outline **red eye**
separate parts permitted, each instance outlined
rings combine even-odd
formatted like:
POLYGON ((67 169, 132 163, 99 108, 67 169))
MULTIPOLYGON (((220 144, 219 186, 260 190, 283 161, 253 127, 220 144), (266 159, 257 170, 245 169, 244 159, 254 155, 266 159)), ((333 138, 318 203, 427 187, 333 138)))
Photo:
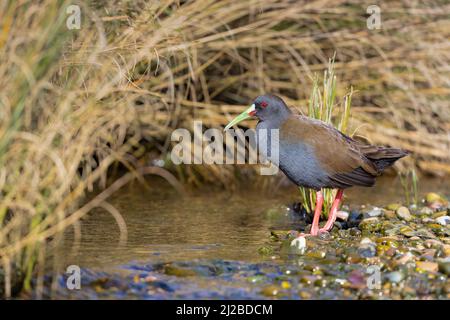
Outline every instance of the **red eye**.
POLYGON ((268 104, 266 103, 268 102, 264 101, 260 103, 260 104, 262 108, 266 108, 268 104))

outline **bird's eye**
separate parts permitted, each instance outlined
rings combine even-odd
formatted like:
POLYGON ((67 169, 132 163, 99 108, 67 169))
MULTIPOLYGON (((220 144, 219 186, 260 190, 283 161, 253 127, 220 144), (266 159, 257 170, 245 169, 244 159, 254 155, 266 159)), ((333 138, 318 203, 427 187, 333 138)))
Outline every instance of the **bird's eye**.
POLYGON ((264 101, 260 103, 260 105, 262 108, 266 108, 268 104, 266 103, 268 102, 264 101))

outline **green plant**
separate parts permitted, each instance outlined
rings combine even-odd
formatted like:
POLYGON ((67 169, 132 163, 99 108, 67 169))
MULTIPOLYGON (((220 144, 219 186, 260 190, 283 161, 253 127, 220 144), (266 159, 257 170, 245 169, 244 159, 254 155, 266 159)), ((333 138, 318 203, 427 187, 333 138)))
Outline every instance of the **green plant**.
POLYGON ((403 191, 406 203, 409 207, 412 204, 417 206, 419 200, 418 189, 418 184, 419 180, 416 172, 415 169, 411 169, 404 173, 400 172, 398 173, 403 190, 403 191))
MULTIPOLYGON (((308 110, 308 116, 312 118, 321 120, 328 124, 332 125, 342 132, 347 134, 350 116, 351 100, 353 92, 352 88, 344 97, 343 102, 340 107, 335 103, 336 95, 336 76, 334 70, 335 67, 334 62, 335 56, 329 60, 327 71, 326 69, 324 73, 322 90, 320 89, 318 76, 314 76, 313 85, 309 101, 308 110)), ((301 200, 306 210, 311 213, 314 210, 316 198, 316 191, 305 188, 300 186, 300 194, 301 200)), ((332 189, 323 189, 324 203, 323 212, 327 215, 331 207, 335 193, 332 189)))

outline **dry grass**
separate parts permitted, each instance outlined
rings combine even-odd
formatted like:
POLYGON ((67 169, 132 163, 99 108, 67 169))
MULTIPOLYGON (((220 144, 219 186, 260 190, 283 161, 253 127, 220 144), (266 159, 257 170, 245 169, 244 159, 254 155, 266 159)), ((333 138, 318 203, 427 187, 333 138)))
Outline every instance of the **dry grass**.
MULTIPOLYGON (((314 73, 325 70, 329 58, 336 52, 336 73, 341 85, 337 87, 337 96, 342 96, 351 85, 358 91, 353 97, 353 120, 348 126, 374 143, 391 145, 412 150, 416 164, 424 172, 450 173, 449 51, 450 21, 447 16, 450 6, 446 1, 431 1, 414 7, 397 0, 382 7, 382 30, 366 29, 366 7, 371 4, 358 1, 239 1, 235 0, 159 1, 136 1, 82 2, 82 30, 66 30, 65 23, 67 1, 34 0, 0 2, 0 244, 6 296, 11 293, 10 279, 14 268, 22 269, 25 275, 25 288, 29 289, 31 276, 52 264, 42 257, 52 254, 62 231, 69 226, 80 227, 76 222, 94 206, 112 208, 104 203, 109 195, 132 176, 111 185, 95 201, 82 205, 83 196, 97 185, 107 188, 107 175, 117 162, 132 170, 146 165, 144 146, 150 146, 157 157, 165 157, 170 147, 170 132, 177 127, 191 128, 193 119, 202 120, 207 127, 223 126, 257 95, 266 92, 278 94, 305 113, 314 73)), ((233 178, 235 167, 192 166, 176 173, 190 183, 226 183, 233 178)), ((173 176, 163 169, 153 168, 149 173, 162 175, 175 184, 173 176)))

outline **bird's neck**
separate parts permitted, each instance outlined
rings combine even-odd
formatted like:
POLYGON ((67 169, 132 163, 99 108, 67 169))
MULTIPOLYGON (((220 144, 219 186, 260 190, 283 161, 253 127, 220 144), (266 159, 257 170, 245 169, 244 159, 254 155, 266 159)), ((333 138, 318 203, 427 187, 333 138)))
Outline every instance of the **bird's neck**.
POLYGON ((260 123, 264 123, 264 127, 268 129, 279 129, 287 119, 289 119, 293 114, 291 110, 287 108, 283 110, 282 110, 275 116, 273 116, 269 119, 262 119, 258 122, 260 123))

